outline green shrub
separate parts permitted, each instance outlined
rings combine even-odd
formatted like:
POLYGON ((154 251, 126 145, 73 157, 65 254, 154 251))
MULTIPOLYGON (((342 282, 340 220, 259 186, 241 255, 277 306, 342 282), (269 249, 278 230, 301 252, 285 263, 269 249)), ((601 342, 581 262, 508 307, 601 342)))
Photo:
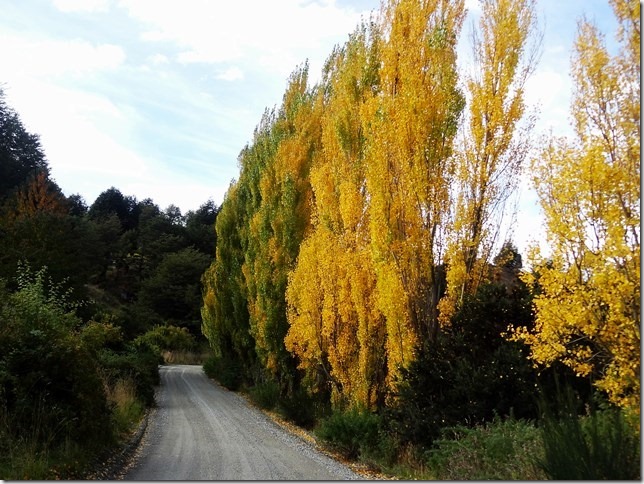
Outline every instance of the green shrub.
POLYGON ((574 412, 560 412, 559 415, 547 414, 540 423, 544 445, 544 456, 537 462, 549 479, 560 480, 640 480, 640 444, 639 431, 627 423, 622 409, 610 408, 599 411, 592 411, 589 416, 580 417, 574 412))
POLYGON ((4 417, 3 439, 0 445, 0 453, 19 439, 29 438, 37 449, 43 450, 61 445, 68 440, 94 447, 112 441, 112 432, 107 401, 96 363, 74 330, 82 322, 74 315, 74 306, 67 303, 67 293, 63 292, 47 278, 45 269, 34 274, 24 268, 18 279, 18 291, 10 295, 0 286, 0 400, 4 417))
POLYGON ((154 387, 159 384, 160 380, 158 369, 159 355, 144 346, 129 344, 119 351, 104 349, 99 351, 97 357, 102 370, 104 379, 109 386, 114 386, 119 379, 128 379, 135 382, 136 394, 143 404, 148 405, 154 405, 154 387))
POLYGON ((311 396, 307 393, 305 389, 300 388, 285 396, 279 400, 277 409, 283 417, 299 426, 306 428, 312 428, 316 422, 318 402, 311 396))
POLYGON ((362 455, 373 455, 378 449, 380 440, 380 417, 363 409, 353 408, 343 412, 335 412, 329 417, 321 421, 315 432, 318 437, 333 448, 339 451, 348 458, 355 459, 362 455))
POLYGON ((196 341, 194 336, 190 334, 187 328, 169 325, 164 326, 156 326, 142 335, 136 338, 135 342, 146 344, 151 347, 157 347, 160 354, 163 351, 190 351, 196 348, 196 341))
POLYGON ((206 360, 203 366, 204 371, 208 377, 217 380, 221 385, 230 390, 235 391, 239 389, 243 381, 241 365, 237 362, 229 359, 219 358, 212 356, 206 360))
POLYGON ((458 426, 444 429, 442 438, 436 440, 433 448, 429 451, 427 462, 434 478, 441 480, 533 480, 545 478, 535 465, 533 460, 542 453, 542 445, 539 431, 533 424, 519 420, 509 419, 502 421, 497 419, 494 422, 472 428, 458 426))
POLYGON ((251 388, 249 392, 252 401, 262 408, 268 410, 272 410, 277 404, 280 396, 280 392, 278 384, 275 381, 269 380, 258 384, 251 388))
POLYGON ((502 335, 510 321, 531 321, 530 295, 525 285, 518 283, 514 289, 508 290, 503 284, 483 284, 476 294, 467 296, 448 327, 441 330, 436 340, 426 344, 414 362, 402 371, 401 379, 396 389, 396 405, 391 406, 386 415, 391 429, 401 442, 430 447, 434 439, 439 438, 443 427, 461 425, 471 426, 492 420, 495 415, 508 416, 512 414, 520 418, 536 418, 537 412, 533 399, 535 378, 535 372, 526 356, 526 350, 521 344, 507 341, 502 335))

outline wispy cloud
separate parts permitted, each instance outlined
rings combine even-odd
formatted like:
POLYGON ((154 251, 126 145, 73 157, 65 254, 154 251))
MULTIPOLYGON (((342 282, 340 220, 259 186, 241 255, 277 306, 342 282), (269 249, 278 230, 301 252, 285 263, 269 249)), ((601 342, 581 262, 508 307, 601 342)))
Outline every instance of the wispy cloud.
POLYGON ((108 43, 96 44, 81 40, 60 40, 41 38, 26 38, 14 33, 0 33, 0 45, 12 47, 0 50, 0 63, 3 67, 3 77, 8 78, 15 75, 27 75, 31 77, 46 78, 66 74, 79 75, 98 70, 114 69, 122 65, 127 55, 120 46, 108 43))
POLYGON ((184 63, 218 63, 242 60, 247 63, 254 63, 259 59, 266 59, 262 66, 267 72, 284 77, 308 57, 316 60, 316 68, 321 68, 321 62, 330 52, 328 40, 347 37, 355 28, 363 12, 339 7, 334 1, 310 2, 287 0, 272 2, 261 0, 238 0, 234 2, 217 2, 201 0, 186 0, 179 2, 160 0, 120 0, 119 5, 146 27, 141 39, 152 42, 170 41, 183 48, 177 59, 184 63))
POLYGON ((241 80, 244 78, 244 74, 242 70, 237 67, 230 67, 216 76, 217 79, 228 81, 232 81, 241 80))

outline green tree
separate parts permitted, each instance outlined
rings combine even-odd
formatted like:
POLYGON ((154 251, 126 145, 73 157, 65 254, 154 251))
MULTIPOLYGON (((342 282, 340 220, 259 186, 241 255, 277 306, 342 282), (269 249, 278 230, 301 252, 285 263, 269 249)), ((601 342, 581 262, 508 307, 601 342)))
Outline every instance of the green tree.
POLYGON ((202 332, 207 339, 216 357, 228 361, 233 361, 249 369, 254 367, 256 360, 255 343, 250 333, 249 318, 246 293, 246 286, 242 270, 244 259, 245 232, 248 222, 243 203, 250 195, 247 187, 240 183, 231 183, 217 216, 216 229, 218 242, 215 259, 202 276, 203 289, 202 324, 202 332))
POLYGON ((4 92, 0 88, 0 206, 13 191, 24 183, 29 178, 41 173, 48 177, 49 167, 38 136, 27 131, 22 123, 18 114, 6 104, 4 92))
POLYGON ((186 235, 190 244, 202 252, 214 258, 216 244, 217 240, 216 236, 215 225, 219 208, 212 199, 204 203, 195 211, 189 211, 186 215, 186 235))
POLYGON ((260 203, 251 219, 248 235, 248 244, 243 271, 248 289, 248 302, 251 330, 262 366, 280 382, 284 389, 293 387, 295 372, 294 360, 284 346, 284 338, 288 330, 285 296, 288 274, 295 264, 301 242, 310 225, 311 186, 308 177, 313 155, 319 148, 320 130, 314 95, 307 89, 308 65, 304 64, 291 75, 281 106, 264 139, 256 139, 257 149, 253 149, 254 163, 262 167, 259 180, 260 203))
POLYGON ((173 325, 187 328, 195 335, 200 333, 201 276, 209 265, 211 261, 209 257, 193 248, 186 248, 176 252, 167 253, 151 275, 142 282, 137 304, 144 306, 152 310, 156 317, 154 323, 159 324, 164 322, 173 325))

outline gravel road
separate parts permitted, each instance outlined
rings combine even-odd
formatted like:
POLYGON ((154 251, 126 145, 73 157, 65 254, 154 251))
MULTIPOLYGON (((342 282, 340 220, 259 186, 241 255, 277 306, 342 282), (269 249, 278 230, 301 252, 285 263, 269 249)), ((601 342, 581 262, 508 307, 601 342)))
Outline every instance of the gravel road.
POLYGON ((161 368, 161 385, 157 401, 158 407, 152 415, 134 464, 124 476, 125 480, 323 480, 364 479, 345 466, 318 452, 311 445, 300 438, 287 432, 259 411, 250 406, 242 397, 221 387, 207 378, 199 365, 170 365, 161 368))

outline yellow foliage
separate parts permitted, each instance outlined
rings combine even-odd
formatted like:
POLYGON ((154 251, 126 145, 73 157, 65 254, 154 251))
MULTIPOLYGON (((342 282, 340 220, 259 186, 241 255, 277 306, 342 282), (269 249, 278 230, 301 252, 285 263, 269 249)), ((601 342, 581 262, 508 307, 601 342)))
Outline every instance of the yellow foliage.
POLYGON ((390 373, 395 377, 398 365, 406 365, 413 357, 413 349, 420 339, 433 338, 437 330, 437 290, 436 267, 441 263, 450 197, 449 179, 452 171, 452 145, 464 99, 457 87, 456 44, 465 12, 462 1, 433 1, 421 2, 403 0, 389 3, 383 7, 383 40, 380 50, 382 58, 381 77, 381 94, 368 100, 361 111, 366 139, 366 182, 369 195, 369 216, 372 255, 377 276, 378 304, 387 322, 390 373))
POLYGON ((507 202, 516 189, 522 165, 529 148, 528 134, 534 124, 531 117, 521 126, 525 110, 523 98, 525 84, 536 64, 536 46, 529 45, 535 22, 534 0, 483 0, 478 33, 473 36, 474 70, 467 78, 468 102, 467 121, 462 127, 462 143, 457 144, 456 163, 456 175, 453 183, 455 211, 447 259, 447 291, 439 306, 441 323, 448 324, 465 293, 473 293, 481 282, 486 278, 490 252, 495 245, 506 211, 507 202))
POLYGON ((349 42, 341 49, 336 49, 327 62, 324 88, 318 97, 323 103, 323 114, 321 119, 322 145, 314 160, 310 177, 315 202, 312 232, 301 246, 297 264, 290 276, 287 292, 289 331, 285 341, 287 348, 300 358, 300 368, 304 368, 312 381, 321 373, 332 388, 332 399, 335 403, 346 402, 374 406, 385 390, 386 365, 384 323, 374 301, 375 277, 370 261, 368 246, 367 200, 364 188, 364 167, 362 156, 361 120, 358 114, 365 97, 371 96, 371 77, 365 68, 369 63, 369 45, 366 28, 362 26, 352 36, 349 42))
POLYGON ((527 276, 528 282, 541 290, 535 299, 536 324, 535 331, 515 330, 514 337, 530 344, 534 361, 545 364, 560 360, 582 376, 594 374, 596 386, 606 392, 613 403, 639 411, 640 379, 640 259, 639 74, 630 67, 628 60, 639 54, 639 42, 631 43, 635 30, 639 38, 639 9, 636 2, 613 2, 622 26, 621 34, 623 49, 617 56, 610 56, 597 29, 586 22, 580 22, 572 68, 576 88, 572 106, 577 138, 573 143, 563 139, 551 139, 538 158, 533 161, 534 182, 546 220, 547 235, 552 254, 541 255, 536 249, 530 257, 537 273, 527 276))

